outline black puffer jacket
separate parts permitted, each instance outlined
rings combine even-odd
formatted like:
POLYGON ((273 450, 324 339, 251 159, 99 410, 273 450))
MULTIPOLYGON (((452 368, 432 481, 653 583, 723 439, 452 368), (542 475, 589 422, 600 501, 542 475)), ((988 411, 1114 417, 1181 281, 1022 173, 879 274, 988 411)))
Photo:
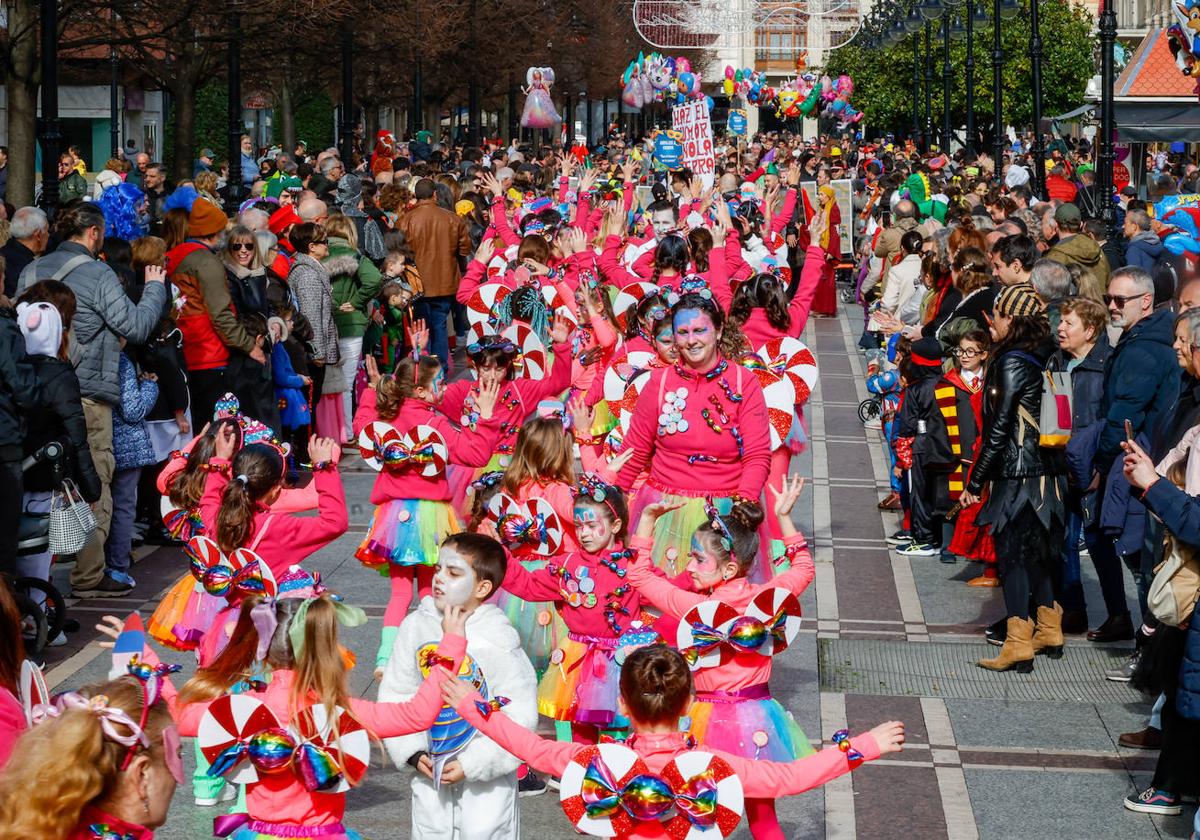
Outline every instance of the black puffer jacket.
POLYGON ((15 311, 10 308, 0 309, 0 458, 19 461, 26 429, 26 419, 31 411, 39 405, 43 398, 42 387, 25 351, 25 340, 15 320, 15 311))
POLYGON ((1054 344, 1048 340, 1042 346, 1032 351, 1006 351, 990 365, 985 380, 983 406, 983 432, 979 452, 966 489, 977 496, 988 481, 999 479, 1023 478, 1063 473, 1065 466, 1060 455, 1039 445, 1039 430, 1028 422, 1030 418, 1036 424, 1039 419, 1045 362, 1054 350, 1054 344))
MULTIPOLYGON (((86 501, 93 502, 101 497, 101 484, 95 469, 87 440, 87 430, 81 400, 80 383, 73 367, 67 362, 46 355, 34 355, 28 357, 42 385, 42 403, 27 415, 27 432, 24 448, 27 457, 51 441, 57 441, 65 446, 65 476, 77 482, 80 491, 86 501)), ((49 464, 40 464, 25 475, 25 490, 44 491, 58 489, 49 464)))

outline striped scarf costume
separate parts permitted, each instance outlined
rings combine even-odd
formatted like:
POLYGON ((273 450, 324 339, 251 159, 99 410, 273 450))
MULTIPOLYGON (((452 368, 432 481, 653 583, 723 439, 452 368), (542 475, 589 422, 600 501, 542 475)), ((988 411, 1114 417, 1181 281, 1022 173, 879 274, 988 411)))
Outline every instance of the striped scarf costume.
POLYGON ((957 501, 965 487, 965 473, 962 458, 962 450, 958 414, 957 387, 943 380, 934 391, 937 407, 944 420, 952 452, 956 460, 956 466, 949 476, 949 493, 951 500, 957 501))

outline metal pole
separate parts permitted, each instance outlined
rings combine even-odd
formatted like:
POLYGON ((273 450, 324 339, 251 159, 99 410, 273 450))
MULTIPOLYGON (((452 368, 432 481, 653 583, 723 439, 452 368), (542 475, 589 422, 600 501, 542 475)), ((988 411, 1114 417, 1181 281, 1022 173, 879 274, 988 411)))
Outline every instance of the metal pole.
POLYGON ((582 98, 585 111, 586 129, 586 139, 585 146, 590 147, 593 141, 594 120, 592 104, 590 99, 585 93, 582 98))
POLYGON ((57 59, 58 41, 58 0, 42 0, 40 20, 41 50, 41 112, 39 141, 42 153, 42 182, 41 207, 52 218, 59 202, 59 186, 58 167, 62 141, 58 111, 58 63, 57 59))
POLYGON ((1113 201, 1113 168, 1115 164, 1113 96, 1115 70, 1113 52, 1117 28, 1117 17, 1112 0, 1104 0, 1099 20, 1099 36, 1101 55, 1101 98, 1100 137, 1098 161, 1098 197, 1100 217, 1104 222, 1107 241, 1116 241, 1118 237, 1116 208, 1113 201))
POLYGON ((226 192, 226 210, 231 215, 236 213, 243 199, 244 187, 241 163, 241 137, 243 133, 241 84, 240 75, 240 55, 241 39, 240 14, 232 9, 229 16, 231 35, 228 45, 227 66, 228 83, 227 92, 227 136, 228 176, 226 192))
POLYGON ((918 34, 913 34, 912 38, 913 54, 913 90, 912 113, 912 138, 914 143, 919 142, 921 130, 920 115, 921 80, 920 65, 920 38, 918 34))
POLYGON ((120 136, 121 132, 119 100, 119 65, 115 47, 110 46, 110 137, 111 157, 115 158, 119 155, 121 148, 120 136))
POLYGON ((942 143, 942 153, 948 155, 951 151, 952 139, 951 116, 951 88, 952 74, 950 60, 950 31, 952 16, 948 9, 942 18, 943 42, 943 62, 942 66, 943 86, 942 143))
POLYGON ((1029 3, 1031 34, 1030 44, 1033 96, 1034 144, 1033 148, 1037 195, 1041 198, 1045 197, 1046 180, 1045 163, 1045 149, 1041 124, 1042 118, 1042 65, 1043 47, 1040 34, 1038 6, 1037 0, 1029 3))
POLYGON ((931 43, 932 31, 932 22, 926 21, 924 30, 925 66, 924 117, 924 141, 925 151, 929 151, 932 144, 933 132, 931 95, 933 82, 932 51, 931 43))
POLYGON ((965 12, 966 18, 966 36, 967 50, 965 66, 966 108, 965 126, 966 140, 965 148, 969 159, 975 154, 976 146, 974 108, 974 74, 975 64, 973 49, 974 0, 967 4, 965 12))
POLYGON ((993 0, 993 43, 992 48, 993 87, 994 161, 994 173, 997 183, 1001 182, 1003 153, 1005 136, 1002 103, 1003 61, 1004 57, 1001 38, 1002 19, 1001 14, 1001 0, 993 0))
POLYGON ((354 167, 353 155, 354 149, 354 136, 357 125, 357 116, 354 104, 353 77, 353 29, 348 22, 343 25, 341 50, 342 54, 342 81, 340 143, 342 161, 346 172, 350 172, 354 167))

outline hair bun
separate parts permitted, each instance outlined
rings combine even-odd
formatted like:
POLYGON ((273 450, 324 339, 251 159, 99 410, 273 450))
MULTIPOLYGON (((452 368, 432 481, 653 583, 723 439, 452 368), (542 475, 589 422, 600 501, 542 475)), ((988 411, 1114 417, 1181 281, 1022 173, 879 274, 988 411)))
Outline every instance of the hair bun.
POLYGON ((740 501, 733 504, 727 518, 749 531, 756 531, 766 518, 762 507, 758 503, 740 501))

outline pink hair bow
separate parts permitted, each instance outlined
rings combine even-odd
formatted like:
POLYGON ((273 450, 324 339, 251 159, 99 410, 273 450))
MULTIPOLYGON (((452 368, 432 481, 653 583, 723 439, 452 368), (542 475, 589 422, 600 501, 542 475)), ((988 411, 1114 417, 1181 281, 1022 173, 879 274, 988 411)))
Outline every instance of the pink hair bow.
POLYGON ((89 711, 96 715, 99 720, 102 731, 106 738, 125 747, 132 747, 139 743, 145 747, 149 747, 149 740, 141 728, 121 709, 109 706, 107 696, 99 695, 89 698, 74 692, 68 692, 57 696, 52 704, 39 704, 30 711, 34 726, 60 716, 63 712, 75 709, 89 711), (122 734, 116 729, 118 725, 128 728, 130 734, 122 734))

